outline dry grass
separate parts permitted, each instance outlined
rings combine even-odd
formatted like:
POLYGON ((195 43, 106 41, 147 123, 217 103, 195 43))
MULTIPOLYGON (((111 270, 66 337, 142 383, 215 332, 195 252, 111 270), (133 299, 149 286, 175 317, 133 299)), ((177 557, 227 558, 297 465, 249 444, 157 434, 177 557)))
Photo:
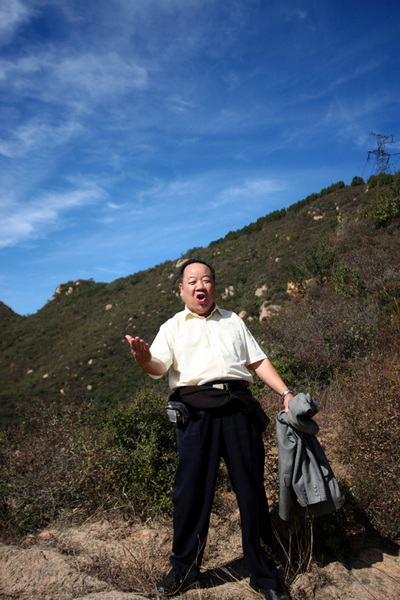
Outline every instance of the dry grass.
POLYGON ((381 535, 393 540, 398 539, 400 531, 400 441, 400 395, 399 390, 400 368, 398 343, 393 340, 391 347, 387 347, 384 353, 379 352, 356 363, 351 376, 342 381, 335 389, 335 398, 330 398, 331 418, 335 423, 333 446, 335 455, 340 459, 346 471, 351 494, 372 525, 381 535))

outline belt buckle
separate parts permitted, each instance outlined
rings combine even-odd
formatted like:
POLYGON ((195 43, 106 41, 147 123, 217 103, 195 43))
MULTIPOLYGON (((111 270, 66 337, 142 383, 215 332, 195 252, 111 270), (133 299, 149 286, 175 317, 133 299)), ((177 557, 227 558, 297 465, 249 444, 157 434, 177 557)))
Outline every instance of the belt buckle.
POLYGON ((212 384, 212 388, 220 389, 222 390, 229 391, 229 385, 226 383, 215 383, 217 384, 212 384))

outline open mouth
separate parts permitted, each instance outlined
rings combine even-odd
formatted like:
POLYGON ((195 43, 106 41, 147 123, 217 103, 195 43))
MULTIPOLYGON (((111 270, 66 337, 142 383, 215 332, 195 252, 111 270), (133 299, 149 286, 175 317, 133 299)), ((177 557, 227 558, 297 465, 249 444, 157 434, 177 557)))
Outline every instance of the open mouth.
POLYGON ((206 299, 206 295, 204 293, 201 293, 197 294, 197 300, 200 302, 204 302, 206 299))

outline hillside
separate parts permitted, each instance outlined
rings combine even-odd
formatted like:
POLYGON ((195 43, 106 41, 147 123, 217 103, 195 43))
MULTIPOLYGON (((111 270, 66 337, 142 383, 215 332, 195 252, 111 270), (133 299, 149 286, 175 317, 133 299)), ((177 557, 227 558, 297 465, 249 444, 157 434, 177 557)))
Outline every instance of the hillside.
MULTIPOLYGON (((316 519, 281 521, 277 510, 279 494, 275 416, 281 408, 280 398, 256 379, 252 391, 271 420, 264 436, 266 457, 264 477, 277 544, 274 551, 294 600, 321 600, 353 598, 397 598, 400 583, 398 552, 400 513, 399 379, 400 331, 400 176, 383 175, 371 177, 366 185, 356 177, 350 187, 340 182, 211 243, 207 248, 193 248, 183 256, 107 284, 80 280, 59 285, 50 301, 34 315, 22 317, 0 302, 0 552, 4 566, 0 574, 0 594, 21 599, 48 598, 86 598, 89 593, 99 599, 153 597, 154 583, 163 573, 169 552, 172 481, 176 467, 176 432, 164 413, 168 390, 165 378, 155 382, 141 373, 131 357, 125 334, 137 334, 151 342, 162 322, 183 306, 177 290, 177 267, 184 258, 203 258, 216 266, 217 302, 240 313, 292 390, 310 392, 322 407, 316 418, 320 428, 319 437, 347 500, 338 512, 316 519)), ((201 589, 188 591, 184 598, 253 598, 245 573, 227 574, 225 567, 242 568, 238 508, 226 469, 222 462, 212 516, 212 528, 206 551, 207 568, 201 589)))
MULTIPOLYGON (((160 387, 160 383, 154 384, 140 372, 131 359, 124 337, 124 333, 137 334, 150 342, 161 323, 182 306, 176 286, 177 261, 169 261, 107 284, 81 280, 60 285, 49 302, 35 314, 25 317, 17 315, 3 304, 0 305, 1 351, 0 376, 2 383, 0 394, 0 426, 16 419, 20 407, 33 402, 59 399, 72 388, 91 399, 99 406, 115 405, 143 385, 160 387)), ((376 177, 368 184, 345 186, 340 182, 291 206, 288 210, 277 211, 240 230, 233 232, 203 248, 193 248, 184 257, 203 257, 216 267, 219 304, 243 314, 249 326, 264 344, 268 344, 265 322, 260 323, 260 315, 270 308, 270 314, 275 314, 279 308, 287 308, 294 300, 290 281, 302 285, 307 279, 322 284, 326 276, 338 276, 338 268, 343 267, 342 277, 358 277, 368 293, 377 294, 372 284, 383 290, 397 291, 399 279, 399 257, 398 218, 391 219, 387 227, 378 227, 359 215, 368 215, 367 208, 377 203, 385 185, 377 185, 376 177)))

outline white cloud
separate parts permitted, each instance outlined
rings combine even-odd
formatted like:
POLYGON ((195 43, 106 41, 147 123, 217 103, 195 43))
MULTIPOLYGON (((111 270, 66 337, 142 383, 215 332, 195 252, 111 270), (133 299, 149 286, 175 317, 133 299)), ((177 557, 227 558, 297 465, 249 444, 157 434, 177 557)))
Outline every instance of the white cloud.
POLYGON ((0 141, 0 154, 9 158, 16 158, 21 157, 35 150, 48 151, 69 141, 73 136, 82 131, 82 127, 77 123, 73 121, 57 125, 52 125, 35 119, 8 131, 8 139, 5 138, 0 141))
POLYGON ((129 90, 146 88, 148 81, 148 77, 146 69, 133 61, 128 63, 125 59, 113 52, 97 55, 89 53, 83 54, 69 53, 65 56, 55 48, 50 51, 39 53, 29 57, 11 60, 4 60, 0 62, 0 80, 3 80, 4 92, 10 90, 18 97, 22 98, 27 96, 48 102, 55 102, 59 105, 73 103, 78 100, 84 104, 90 101, 99 102, 111 96, 116 96, 129 90))
POLYGON ((230 187, 224 190, 217 196, 216 200, 210 203, 211 208, 218 208, 224 205, 240 201, 248 201, 253 198, 258 198, 263 197, 275 192, 283 191, 287 187, 284 182, 272 179, 256 179, 246 181, 241 185, 230 187))
POLYGON ((4 59, 0 61, 0 80, 7 81, 7 85, 11 84, 14 87, 19 87, 18 81, 20 81, 19 76, 25 78, 30 74, 38 72, 44 62, 36 55, 13 60, 8 60, 4 59))
POLYGON ((69 192, 46 194, 38 199, 22 204, 9 201, 3 201, 0 206, 0 219, 2 226, 0 233, 0 247, 12 246, 19 243, 43 237, 52 229, 62 229, 64 225, 61 218, 64 214, 73 209, 77 210, 89 204, 105 199, 107 194, 100 188, 94 185, 90 185, 69 192))
POLYGON ((114 202, 108 202, 106 206, 112 210, 120 210, 127 207, 125 206, 127 205, 121 205, 114 202))
POLYGON ((169 99, 168 103, 171 110, 180 113, 185 113, 194 109, 198 108, 198 103, 193 101, 178 97, 174 97, 169 99))
POLYGON ((32 13, 32 9, 30 8, 20 0, 3 0, 0 4, 0 39, 2 43, 5 43, 14 32, 19 25, 29 19, 32 13))
POLYGON ((147 72, 145 68, 132 62, 129 63, 115 53, 111 52, 103 55, 88 54, 81 56, 66 57, 62 59, 59 65, 53 65, 55 75, 62 85, 72 86, 81 94, 89 94, 93 97, 100 96, 117 95, 130 89, 142 89, 146 87, 148 82, 147 72))

